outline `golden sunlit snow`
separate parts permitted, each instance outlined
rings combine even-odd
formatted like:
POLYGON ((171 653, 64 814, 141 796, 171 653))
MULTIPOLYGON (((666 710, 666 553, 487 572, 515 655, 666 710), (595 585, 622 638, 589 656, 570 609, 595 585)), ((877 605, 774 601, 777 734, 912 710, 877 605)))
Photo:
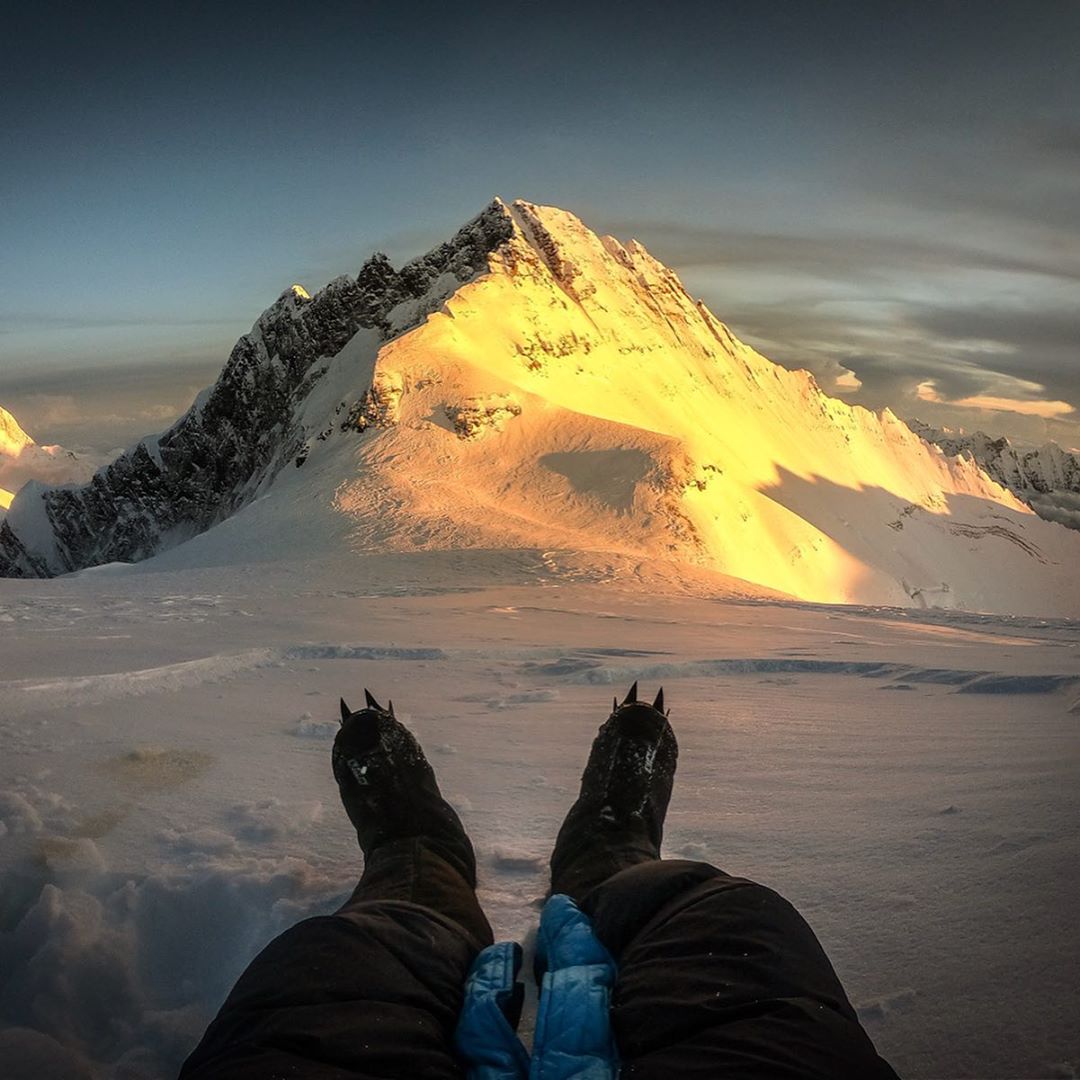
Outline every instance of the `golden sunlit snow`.
POLYGON ((807 372, 784 370, 741 342, 638 244, 597 237, 569 212, 517 202, 515 236, 492 256, 491 272, 463 286, 424 324, 382 346, 373 369, 374 394, 387 419, 397 422, 364 447, 362 469, 338 491, 337 506, 362 520, 377 512, 403 524, 386 543, 423 547, 550 546, 670 559, 732 575, 807 600, 1001 608, 1000 567, 1014 564, 1026 574, 1045 577, 1046 545, 1080 553, 1080 539, 1044 522, 967 460, 947 459, 887 410, 879 415, 825 395, 807 372))
POLYGON ((0 407, 0 455, 18 456, 24 448, 33 444, 33 440, 26 434, 12 415, 4 409, 0 407))

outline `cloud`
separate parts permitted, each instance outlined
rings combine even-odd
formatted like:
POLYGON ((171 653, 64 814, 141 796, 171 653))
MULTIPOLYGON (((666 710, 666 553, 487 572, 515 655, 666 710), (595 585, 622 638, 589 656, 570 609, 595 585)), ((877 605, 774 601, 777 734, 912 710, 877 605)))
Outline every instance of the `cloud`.
POLYGON ((954 343, 975 339, 995 342, 1002 351, 1010 352, 1022 363, 1025 357, 1030 365, 1040 367, 1045 356, 1071 360, 1074 378, 1080 370, 1080 310, 1050 303, 1034 306, 1029 302, 1006 307, 984 304, 953 306, 930 304, 909 307, 908 318, 910 324, 924 331, 954 343))
MULTIPOLYGON (((817 234, 792 234, 664 222, 616 223, 616 232, 637 234, 656 256, 674 266, 686 282, 733 331, 778 363, 811 369, 825 390, 876 410, 888 406, 903 415, 925 414, 948 426, 968 425, 974 417, 988 430, 1039 441, 1054 437, 1075 445, 1080 438, 1080 314, 1074 299, 1080 274, 1080 245, 1049 237, 1047 231, 989 219, 977 195, 962 219, 949 220, 937 238, 927 232, 934 215, 895 210, 889 226, 876 221, 865 234, 857 231, 861 216, 854 212, 847 232, 826 221, 817 234)), ((1054 142, 1069 146, 1068 133, 1057 132, 1054 142)))
POLYGON ((850 369, 840 368, 840 372, 833 380, 832 385, 835 392, 841 393, 858 391, 863 385, 861 380, 850 369))
POLYGON ((93 425, 98 429, 135 426, 142 428, 146 425, 167 423, 177 418, 187 407, 175 401, 167 403, 157 401, 133 402, 130 408, 122 410, 104 410, 101 395, 93 393, 90 388, 83 388, 81 394, 39 394, 20 397, 19 418, 30 417, 27 421, 34 431, 54 432, 58 430, 93 425))
MULTIPOLYGON (((1032 398, 1012 398, 981 394, 953 400, 947 400, 941 396, 934 381, 926 380, 916 388, 916 395, 920 401, 936 404, 946 404, 959 408, 1014 412, 1023 415, 1039 417, 1046 419, 1070 416, 1077 412, 1068 402, 1043 400, 1032 398)), ((1035 384, 1029 384, 1040 390, 1045 389, 1035 384)))
POLYGON ((128 445, 144 435, 164 429, 186 410, 198 392, 215 379, 223 363, 199 361, 188 364, 140 365, 122 364, 61 371, 15 373, 0 379, 0 403, 9 410, 36 441, 43 444, 58 443, 72 450, 100 454, 128 445))
POLYGON ((1069 403, 1057 401, 1027 401, 983 395, 979 395, 951 402, 955 407, 974 408, 996 411, 1009 411, 1048 419, 1073 415, 1076 411, 1069 403))
POLYGON ((1080 281, 1080 252, 1063 246, 1060 250, 1027 253, 989 242, 975 243, 888 232, 844 232, 831 227, 817 234, 782 233, 725 228, 698 224, 655 221, 619 222, 605 223, 605 229, 620 237, 636 237, 662 262, 682 270, 696 269, 769 268, 788 275, 803 274, 815 277, 865 282, 867 274, 879 277, 898 270, 906 273, 964 269, 1044 276, 1070 282, 1080 281))
POLYGON ((1037 128, 1029 134, 1030 145, 1034 150, 1042 152, 1051 159, 1058 159, 1067 163, 1074 163, 1080 156, 1080 127, 1062 125, 1037 128))

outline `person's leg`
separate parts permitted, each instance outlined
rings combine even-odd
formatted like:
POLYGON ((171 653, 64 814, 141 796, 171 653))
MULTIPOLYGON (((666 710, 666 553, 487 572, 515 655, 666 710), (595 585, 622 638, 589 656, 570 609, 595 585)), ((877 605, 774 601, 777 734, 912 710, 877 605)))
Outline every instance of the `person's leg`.
POLYGON ((569 893, 592 919, 595 932, 619 964, 610 1017, 621 1060, 621 1076, 647 1078, 730 1076, 744 1078, 890 1078, 896 1075, 875 1053, 814 933, 790 904, 773 891, 703 863, 660 859, 660 840, 675 767, 674 737, 659 709, 625 703, 614 711, 593 745, 579 797, 560 832, 552 862, 552 891, 569 893))
POLYGON ((437 912, 451 920, 482 946, 492 942, 492 930, 477 900, 474 862, 468 863, 468 873, 463 873, 456 861, 447 858, 445 850, 429 838, 421 836, 387 842, 366 858, 362 876, 351 896, 336 914, 345 915, 379 901, 407 901, 437 912))
POLYGON ((333 766, 342 799, 364 853, 364 873, 350 899, 333 915, 305 920, 270 943, 249 965, 181 1072, 182 1080, 211 1080, 285 1075, 301 1078, 423 1077, 459 1079, 463 1074, 453 1050, 453 1035, 461 1007, 465 977, 478 951, 493 939, 475 894, 475 857, 460 820, 444 799, 420 747, 408 731, 369 697, 369 708, 353 714, 343 707, 343 724, 334 745, 333 766))
POLYGON ((358 842, 364 854, 364 873, 352 895, 339 914, 376 900, 403 900, 422 905, 453 920, 482 945, 492 942, 492 931, 476 897, 476 863, 473 847, 456 812, 443 797, 433 771, 415 737, 390 712, 384 710, 368 695, 368 708, 349 714, 342 700, 342 727, 334 743, 332 763, 343 805, 357 832, 358 842))
POLYGON ((581 905, 619 966, 610 1014, 624 1077, 649 1078, 729 1076, 765 1080, 834 1080, 838 1077, 858 1077, 862 1080, 895 1080, 895 1073, 879 1056, 858 1021, 836 973, 811 928, 788 901, 769 888, 702 863, 666 859, 643 863, 618 873, 582 896, 581 905))
POLYGON ((551 858, 552 893, 564 893, 576 899, 617 872, 637 864, 659 859, 663 824, 671 791, 679 748, 663 711, 663 690, 652 706, 636 702, 636 682, 621 706, 616 703, 608 720, 598 730, 582 778, 579 797, 570 809, 559 832, 551 858))

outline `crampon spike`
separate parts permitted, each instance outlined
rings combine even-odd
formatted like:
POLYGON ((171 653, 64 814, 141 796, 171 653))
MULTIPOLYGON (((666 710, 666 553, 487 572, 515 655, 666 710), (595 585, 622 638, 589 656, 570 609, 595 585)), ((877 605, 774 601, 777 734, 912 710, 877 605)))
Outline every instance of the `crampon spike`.
POLYGON ((375 710, 384 711, 382 708, 370 692, 365 688, 364 690, 367 707, 375 710))
POLYGON ((662 713, 664 712, 664 699, 663 688, 661 687, 658 692, 653 704, 653 708, 662 713))
POLYGON ((345 701, 343 697, 340 700, 341 720, 342 724, 351 714, 351 710, 345 701))
POLYGON ((632 685, 627 695, 622 704, 624 705, 637 703, 637 694, 638 684, 636 680, 632 685))

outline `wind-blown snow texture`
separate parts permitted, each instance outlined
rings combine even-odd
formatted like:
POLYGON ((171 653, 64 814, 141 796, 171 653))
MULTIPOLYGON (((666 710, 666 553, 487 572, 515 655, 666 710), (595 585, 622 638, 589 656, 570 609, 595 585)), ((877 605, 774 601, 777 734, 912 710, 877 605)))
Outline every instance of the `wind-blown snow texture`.
POLYGON ((922 438, 938 446, 949 456, 968 456, 991 477, 1032 507, 1041 518, 1080 530, 1080 454, 1072 453, 1052 442, 1037 448, 1014 447, 1006 437, 992 437, 980 431, 968 435, 945 429, 937 429, 914 418, 907 423, 922 438))
POLYGON ((1058 621, 749 601, 674 574, 672 565, 550 551, 464 551, 340 556, 336 559, 160 572, 157 559, 44 581, 0 580, 0 1070, 4 1077, 164 1080, 174 1075, 242 968, 273 935, 304 916, 330 912, 351 891, 363 863, 329 770, 340 695, 359 696, 367 685, 415 730, 478 848, 481 899, 499 935, 522 940, 535 926, 549 852, 610 699, 639 677, 647 694, 662 684, 681 749, 664 850, 759 879, 789 896, 818 932, 879 1048, 906 1078, 1072 1076, 1080 1066, 1076 972, 1080 967, 1080 925, 1075 917, 1080 801, 1080 625, 1058 621))
POLYGON ((237 345, 219 380, 168 433, 134 448, 78 490, 26 489, 16 497, 0 530, 0 574, 45 576, 109 561, 141 559, 163 551, 168 565, 198 565, 346 546, 355 551, 546 547, 636 555, 734 576, 803 599, 1066 615, 1080 613, 1080 537, 1040 519, 970 460, 945 457, 886 410, 879 416, 825 396, 806 372, 784 370, 743 345, 638 244, 596 236, 571 214, 519 201, 510 208, 497 201, 448 243, 397 272, 380 256, 311 297, 290 289, 237 345))

